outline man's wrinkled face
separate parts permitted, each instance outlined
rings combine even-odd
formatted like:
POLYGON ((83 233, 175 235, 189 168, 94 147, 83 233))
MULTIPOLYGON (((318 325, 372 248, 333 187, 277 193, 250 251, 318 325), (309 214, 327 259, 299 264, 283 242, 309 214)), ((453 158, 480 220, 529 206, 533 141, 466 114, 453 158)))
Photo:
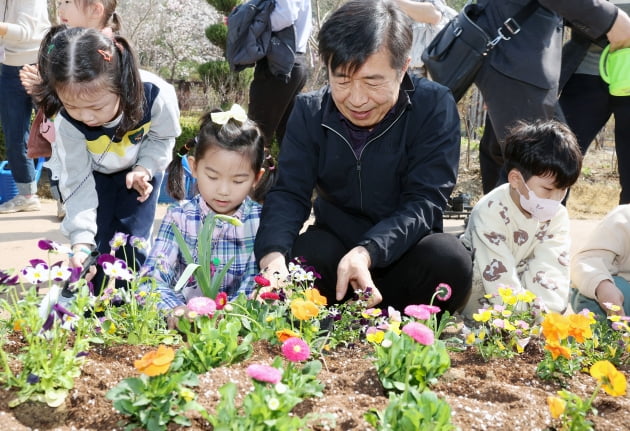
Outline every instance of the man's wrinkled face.
POLYGON ((403 70, 394 70, 390 64, 390 54, 385 50, 380 50, 370 56, 362 66, 351 74, 342 66, 334 70, 328 69, 331 90, 333 101, 343 116, 356 126, 371 128, 381 121, 397 101, 400 89, 400 85, 409 62, 405 64, 403 70))

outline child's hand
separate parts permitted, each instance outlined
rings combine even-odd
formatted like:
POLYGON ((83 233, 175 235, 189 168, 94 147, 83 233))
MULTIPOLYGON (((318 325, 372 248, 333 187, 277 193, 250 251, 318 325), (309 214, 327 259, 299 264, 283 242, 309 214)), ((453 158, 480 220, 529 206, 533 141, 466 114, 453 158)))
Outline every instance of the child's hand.
POLYGON ((623 314, 623 310, 624 296, 620 289, 612 282, 609 280, 602 280, 597 287, 595 291, 595 295, 600 306, 609 314, 623 314), (610 304, 620 307, 619 311, 613 311, 608 308, 610 304))
POLYGON ((28 94, 32 94, 33 87, 40 83, 41 79, 39 75, 37 65, 24 65, 20 71, 19 76, 22 84, 28 94))
POLYGON ((126 176, 126 187, 129 189, 134 188, 139 194, 138 201, 143 202, 147 200, 151 193, 153 189, 153 187, 150 182, 150 176, 148 171, 144 167, 137 165, 126 176))
POLYGON ((176 329, 179 321, 182 317, 187 316, 188 308, 184 305, 180 305, 171 310, 167 317, 167 325, 168 329, 176 329))

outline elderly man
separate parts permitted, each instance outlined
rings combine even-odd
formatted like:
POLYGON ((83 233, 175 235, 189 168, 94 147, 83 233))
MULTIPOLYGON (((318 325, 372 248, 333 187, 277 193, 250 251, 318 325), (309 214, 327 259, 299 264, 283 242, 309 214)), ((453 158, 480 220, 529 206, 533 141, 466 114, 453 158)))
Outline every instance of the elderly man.
POLYGON ((444 282, 452 286, 452 296, 443 306, 453 312, 462 305, 470 289, 472 269, 470 254, 455 237, 441 232, 443 211, 456 180, 460 149, 459 118, 454 100, 446 88, 422 78, 411 78, 407 73, 412 36, 410 19, 393 2, 380 0, 351 0, 334 12, 319 31, 319 52, 328 72, 329 84, 318 91, 299 96, 289 120, 279 160, 278 181, 266 198, 255 246, 256 255, 266 277, 282 279, 287 272, 286 258, 301 256, 322 275, 315 285, 332 302, 352 298, 352 290, 371 288, 369 305, 392 306, 400 309, 409 304, 428 302, 438 284, 444 282), (298 233, 311 212, 313 189, 318 197, 314 200, 315 223, 303 235, 298 233))

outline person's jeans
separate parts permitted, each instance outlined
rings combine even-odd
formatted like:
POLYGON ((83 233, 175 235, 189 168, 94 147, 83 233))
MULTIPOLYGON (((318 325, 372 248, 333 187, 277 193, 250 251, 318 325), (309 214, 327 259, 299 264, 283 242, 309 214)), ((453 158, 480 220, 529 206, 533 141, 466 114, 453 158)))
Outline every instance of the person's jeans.
MULTIPOLYGON (((577 289, 572 288, 570 294, 570 301, 573 311, 577 313, 586 308, 598 315, 603 316, 607 315, 606 311, 600 307, 599 303, 595 300, 582 295, 577 289)), ((613 276, 614 284, 620 289, 624 296, 623 314, 627 316, 630 315, 630 283, 622 277, 617 276, 613 276)))
POLYGON ((10 66, 0 63, 0 119, 4 136, 7 157, 13 178, 17 186, 18 193, 22 195, 37 194, 37 185, 35 181, 35 170, 33 161, 26 156, 26 146, 28 139, 33 105, 31 97, 27 94, 19 78, 19 71, 22 66, 10 66))

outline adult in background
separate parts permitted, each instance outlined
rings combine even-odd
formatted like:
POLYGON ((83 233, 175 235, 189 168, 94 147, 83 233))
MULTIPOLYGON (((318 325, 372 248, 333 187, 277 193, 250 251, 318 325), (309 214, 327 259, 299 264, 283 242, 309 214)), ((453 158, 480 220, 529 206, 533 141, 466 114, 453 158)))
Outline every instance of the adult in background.
POLYGON ((256 122, 262 130, 266 146, 271 146, 274 136, 280 145, 285 134, 286 124, 294 103, 295 97, 305 85, 307 78, 307 69, 305 53, 312 27, 311 16, 311 0, 275 0, 276 5, 270 16, 271 20, 272 31, 277 32, 293 25, 295 36, 295 44, 296 52, 295 61, 289 77, 277 76, 270 70, 268 59, 264 57, 256 63, 253 80, 250 86, 248 113, 249 118, 256 122))
POLYGON ((413 24, 413 40, 410 54, 411 60, 409 68, 410 73, 426 77, 426 69, 421 58, 422 53, 439 31, 448 23, 450 19, 456 15, 456 11, 446 5, 445 0, 396 0, 396 4, 415 21, 413 24))
MULTIPOLYGON (((613 50, 621 47, 630 46, 630 17, 613 4, 604 0, 538 0, 539 6, 530 18, 521 25, 521 30, 517 35, 507 34, 511 39, 502 41, 490 53, 476 77, 475 83, 483 95, 496 139, 489 139, 485 142, 491 147, 482 150, 493 158, 481 166, 482 178, 497 178, 499 184, 506 182, 506 173, 502 171, 503 161, 504 139, 508 129, 519 120, 530 121, 541 119, 562 118, 558 102, 558 96, 562 43, 563 17, 588 37, 595 39, 605 35, 611 43, 613 50)), ((508 17, 512 17, 527 4, 529 0, 479 0, 478 4, 486 9, 476 23, 494 35, 508 17)))
POLYGON ((24 65, 36 63, 41 40, 50 26, 47 9, 47 2, 43 0, 0 0, 0 51, 4 51, 4 59, 0 54, 0 115, 7 157, 13 178, 16 184, 18 193, 14 198, 0 205, 0 213, 10 213, 24 211, 38 211, 40 207, 35 178, 35 170, 33 162, 26 154, 33 104, 30 96, 22 85, 19 76, 19 71, 24 65))
MULTIPOLYGON (((571 34, 571 39, 563 48, 562 70, 560 82, 562 90, 560 100, 560 104, 567 123, 576 135, 581 151, 585 154, 593 140, 612 115, 615 117, 615 146, 618 159, 618 169, 621 188, 619 203, 624 204, 630 203, 630 124, 630 96, 614 96, 610 94, 608 86, 601 77, 599 71, 599 59, 604 47, 608 42, 604 36, 594 42, 574 28, 571 34)), ((630 13, 630 0, 610 0, 626 13, 630 13)))
POLYGON ((287 273, 286 260, 292 256, 302 257, 322 275, 315 285, 331 303, 351 298, 354 290, 372 289, 368 305, 393 306, 400 309, 409 304, 428 303, 438 283, 445 282, 452 286, 453 294, 444 307, 454 312, 465 300, 471 286, 472 266, 470 254, 455 236, 443 233, 443 211, 456 181, 460 151, 459 117, 453 97, 447 88, 425 79, 407 75, 412 37, 410 17, 389 0, 351 0, 332 13, 319 32, 319 52, 328 72, 329 84, 318 91, 298 96, 289 121, 279 160, 278 182, 267 195, 255 244, 255 252, 266 278, 282 280, 287 273), (318 194, 314 202, 315 222, 303 235, 298 233, 312 210, 311 198, 314 188, 318 194))

